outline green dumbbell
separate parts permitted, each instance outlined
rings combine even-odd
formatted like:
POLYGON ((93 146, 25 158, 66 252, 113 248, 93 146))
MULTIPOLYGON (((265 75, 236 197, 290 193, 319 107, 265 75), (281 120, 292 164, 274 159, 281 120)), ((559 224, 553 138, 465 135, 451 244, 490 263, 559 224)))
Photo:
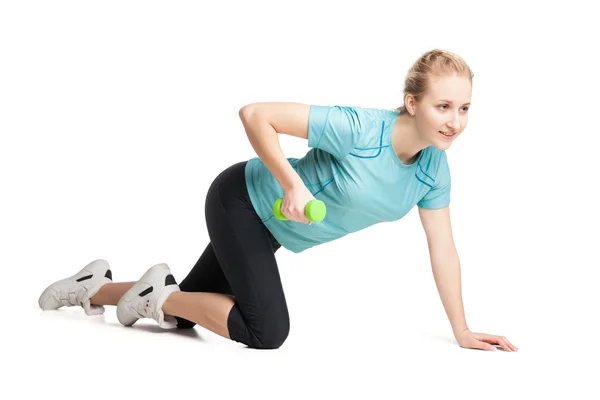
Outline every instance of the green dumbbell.
MULTIPOLYGON (((312 222, 321 222, 325 218, 326 212, 326 207, 324 202, 320 200, 312 200, 307 203, 305 210, 305 214, 308 220, 312 222)), ((283 199, 280 198, 275 201, 273 208, 274 216, 279 220, 289 220, 281 211, 281 207, 283 199)))

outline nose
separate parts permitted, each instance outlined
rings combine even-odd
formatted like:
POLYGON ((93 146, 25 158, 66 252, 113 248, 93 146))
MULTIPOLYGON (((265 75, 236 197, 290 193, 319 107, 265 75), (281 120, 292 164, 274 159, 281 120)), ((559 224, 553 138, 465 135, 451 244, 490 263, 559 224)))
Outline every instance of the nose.
POLYGON ((455 115, 452 120, 447 123, 448 128, 454 131, 458 131, 460 127, 459 117, 455 115))

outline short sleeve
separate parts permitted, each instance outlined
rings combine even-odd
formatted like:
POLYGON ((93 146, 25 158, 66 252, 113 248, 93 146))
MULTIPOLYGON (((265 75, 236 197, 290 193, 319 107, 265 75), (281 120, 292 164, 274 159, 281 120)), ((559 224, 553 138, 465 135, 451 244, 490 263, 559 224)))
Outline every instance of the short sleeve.
POLYGON ((327 106, 311 105, 309 113, 308 132, 308 146, 312 148, 317 148, 329 153, 339 160, 344 158, 353 148, 361 129, 361 122, 359 110, 355 107, 343 106, 327 106))
POLYGON ((450 204, 451 184, 451 177, 448 163, 446 153, 442 151, 434 184, 422 199, 417 203, 418 207, 428 209, 437 209, 445 207, 450 204))

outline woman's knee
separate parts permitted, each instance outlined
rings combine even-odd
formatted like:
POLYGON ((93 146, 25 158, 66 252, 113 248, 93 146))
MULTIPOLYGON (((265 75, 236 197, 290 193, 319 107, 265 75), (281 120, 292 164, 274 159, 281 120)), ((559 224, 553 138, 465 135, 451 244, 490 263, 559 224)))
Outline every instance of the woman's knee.
POLYGON ((274 320, 269 320, 260 330, 256 329, 254 330, 255 342, 252 347, 263 349, 276 349, 282 346, 289 334, 290 328, 289 316, 284 316, 274 320))

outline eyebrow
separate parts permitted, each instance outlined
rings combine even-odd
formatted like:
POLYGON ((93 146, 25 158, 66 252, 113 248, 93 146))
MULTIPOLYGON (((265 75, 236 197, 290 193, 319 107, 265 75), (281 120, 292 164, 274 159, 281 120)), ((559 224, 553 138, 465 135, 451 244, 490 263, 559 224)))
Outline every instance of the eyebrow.
MULTIPOLYGON (((449 100, 440 99, 442 100, 438 100, 441 101, 447 102, 453 104, 453 102, 449 100)), ((462 104, 465 105, 469 105, 471 104, 470 102, 468 103, 462 104)))

